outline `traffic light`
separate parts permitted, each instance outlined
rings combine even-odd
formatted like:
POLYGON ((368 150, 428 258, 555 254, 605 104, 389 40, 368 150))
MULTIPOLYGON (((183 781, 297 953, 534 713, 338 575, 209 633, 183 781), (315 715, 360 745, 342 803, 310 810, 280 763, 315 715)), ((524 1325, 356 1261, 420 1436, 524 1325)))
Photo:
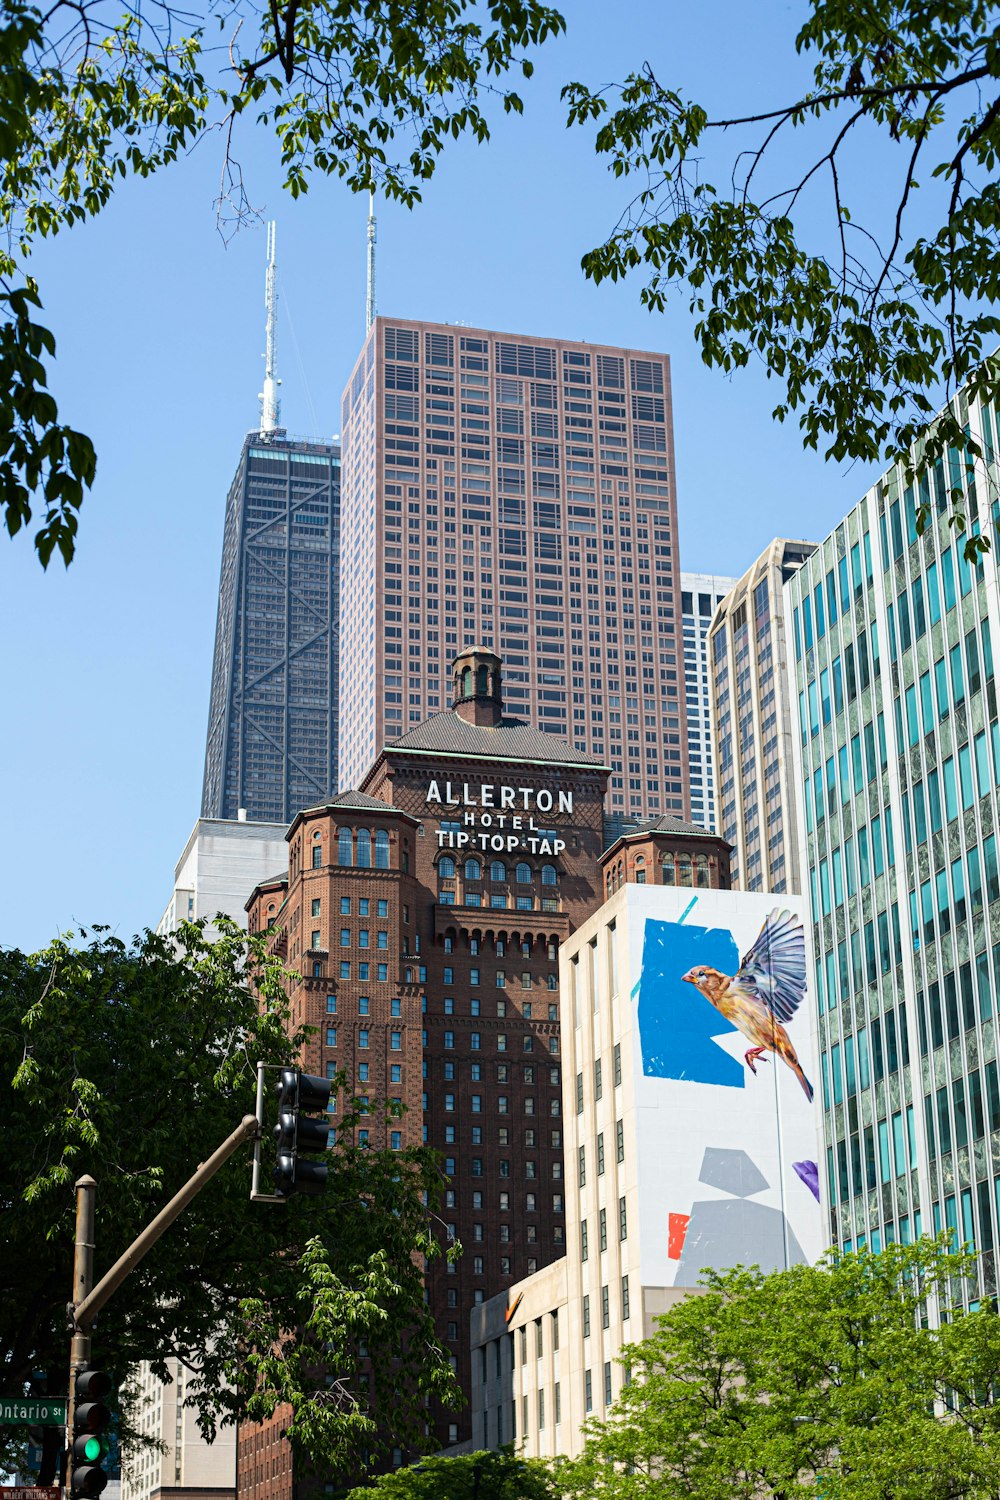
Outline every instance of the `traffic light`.
POLYGON ((103 1465, 109 1454, 109 1443, 106 1432, 111 1420, 111 1412, 102 1399, 110 1392, 112 1383, 109 1375, 103 1371, 85 1369, 77 1372, 75 1383, 75 1404, 72 1443, 72 1496, 87 1500, 100 1495, 108 1484, 108 1475, 103 1465))
POLYGON ((279 1102, 278 1124, 275 1130, 277 1157, 274 1175, 277 1195, 288 1198, 294 1194, 319 1195, 324 1191, 328 1173, 327 1164, 304 1159, 303 1152, 326 1152, 330 1131, 327 1122, 309 1118, 306 1112, 326 1110, 333 1084, 326 1079, 302 1073, 299 1069, 286 1068, 281 1070, 277 1091, 279 1102))

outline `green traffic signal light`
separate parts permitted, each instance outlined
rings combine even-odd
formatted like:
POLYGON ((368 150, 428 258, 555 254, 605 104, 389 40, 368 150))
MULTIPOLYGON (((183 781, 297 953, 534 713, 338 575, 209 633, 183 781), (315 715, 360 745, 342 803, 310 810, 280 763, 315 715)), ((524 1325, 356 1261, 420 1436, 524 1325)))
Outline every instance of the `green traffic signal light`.
POLYGON ((75 1384, 76 1401, 71 1444, 72 1479, 71 1494, 74 1500, 96 1500, 107 1486, 110 1477, 102 1466, 111 1449, 104 1433, 111 1421, 112 1414, 101 1398, 110 1392, 112 1383, 109 1375, 102 1371, 86 1369, 77 1373, 75 1384))

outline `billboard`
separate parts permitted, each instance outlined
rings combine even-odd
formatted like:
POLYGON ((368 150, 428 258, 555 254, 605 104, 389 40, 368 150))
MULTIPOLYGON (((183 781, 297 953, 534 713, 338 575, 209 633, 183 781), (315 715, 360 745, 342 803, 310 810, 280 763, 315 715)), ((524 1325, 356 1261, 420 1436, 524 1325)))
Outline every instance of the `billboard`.
POLYGON ((819 1198, 820 1125, 813 997, 807 982, 805 903, 802 897, 654 886, 628 888, 628 943, 642 1282, 654 1286, 695 1286, 703 1269, 755 1264, 768 1271, 817 1259, 828 1243, 819 1198))

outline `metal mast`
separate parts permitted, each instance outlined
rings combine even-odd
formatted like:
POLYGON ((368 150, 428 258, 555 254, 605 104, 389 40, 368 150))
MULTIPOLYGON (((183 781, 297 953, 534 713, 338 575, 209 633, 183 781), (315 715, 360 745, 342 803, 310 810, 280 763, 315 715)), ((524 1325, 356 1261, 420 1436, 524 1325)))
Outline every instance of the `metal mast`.
POLYGON ((368 249, 367 254, 366 332, 371 329, 376 316, 375 250, 377 235, 377 227, 374 209, 374 193, 370 190, 367 232, 368 249))
POLYGON ((281 383, 276 376, 276 305, 277 301, 276 282, 276 221, 269 221, 267 228, 267 262, 265 286, 266 330, 265 372, 263 389, 259 396, 261 404, 260 433, 265 436, 273 435, 278 431, 280 420, 280 398, 278 389, 281 383))

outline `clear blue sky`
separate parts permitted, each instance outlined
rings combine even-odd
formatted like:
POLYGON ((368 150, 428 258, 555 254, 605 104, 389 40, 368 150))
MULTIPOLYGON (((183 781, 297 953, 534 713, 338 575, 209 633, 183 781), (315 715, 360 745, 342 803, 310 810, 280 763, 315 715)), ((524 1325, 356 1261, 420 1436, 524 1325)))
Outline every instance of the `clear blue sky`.
MULTIPOLYGON (((263 228, 247 229, 226 247, 215 230, 214 203, 222 143, 211 136, 185 161, 150 181, 126 184, 100 218, 46 245, 36 259, 48 324, 59 339, 53 383, 63 418, 93 435, 100 455, 96 486, 84 508, 77 561, 42 572, 26 539, 0 540, 0 607, 7 648, 3 738, 6 799, 0 942, 32 949, 76 923, 104 921, 125 937, 158 919, 169 895, 176 860, 199 810, 224 503, 244 433, 256 423, 263 342, 263 228)), ((413 213, 385 205, 379 210, 379 311, 659 349, 672 356, 682 567, 738 575, 774 535, 821 538, 856 501, 872 476, 838 469, 803 451, 795 427, 776 427, 769 414, 779 392, 757 372, 729 380, 703 368, 682 311, 655 318, 639 307, 637 283, 594 288, 581 276, 579 256, 612 228, 623 196, 593 153, 591 131, 566 131, 558 87, 571 77, 606 83, 649 57, 658 75, 728 114, 785 96, 805 74, 791 44, 803 7, 710 0, 696 7, 673 0, 568 0, 570 36, 541 52, 522 118, 498 119, 491 145, 455 144, 413 213)), ((366 202, 325 180, 295 203, 282 192, 271 143, 248 128, 238 147, 254 204, 278 221, 283 419, 291 433, 327 437, 337 431, 340 390, 363 336, 366 202)))

